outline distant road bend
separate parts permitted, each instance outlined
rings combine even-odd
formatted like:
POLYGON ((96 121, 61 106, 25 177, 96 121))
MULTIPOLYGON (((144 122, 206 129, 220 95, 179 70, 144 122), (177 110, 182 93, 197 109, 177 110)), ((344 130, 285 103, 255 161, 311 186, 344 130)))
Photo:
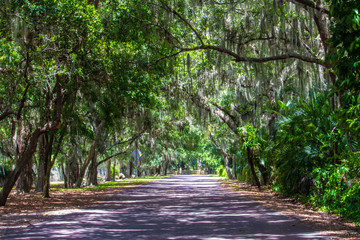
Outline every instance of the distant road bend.
POLYGON ((257 203, 221 187, 219 183, 213 178, 205 176, 176 176, 160 180, 135 188, 126 190, 114 195, 107 201, 102 204, 70 213, 55 217, 49 220, 32 225, 26 228, 10 232, 3 236, 4 239, 128 239, 238 239, 329 239, 307 226, 289 217, 265 208, 257 203))

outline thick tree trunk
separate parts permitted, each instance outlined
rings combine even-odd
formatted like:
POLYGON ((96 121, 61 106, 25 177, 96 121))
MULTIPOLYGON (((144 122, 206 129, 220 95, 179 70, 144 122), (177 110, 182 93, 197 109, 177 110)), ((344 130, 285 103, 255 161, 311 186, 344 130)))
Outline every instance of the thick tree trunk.
POLYGON ((268 184, 269 176, 269 174, 266 168, 267 167, 265 167, 262 165, 258 163, 258 167, 261 173, 261 175, 263 180, 263 184, 266 185, 268 184))
POLYGON ((31 191, 33 184, 33 168, 32 170, 33 163, 31 159, 24 167, 22 172, 19 177, 16 184, 16 189, 21 192, 28 193, 31 191))
POLYGON ((64 186, 65 188, 69 188, 68 179, 67 179, 65 170, 63 162, 62 161, 61 166, 62 173, 64 177, 64 186))
POLYGON ((91 185, 98 186, 97 175, 98 177, 98 170, 96 162, 97 156, 97 150, 95 154, 96 155, 94 155, 89 167, 88 172, 88 181, 91 185))
POLYGON ((227 154, 223 151, 224 163, 228 178, 231 179, 233 178, 233 176, 229 167, 229 155, 227 154))
POLYGON ((39 154, 38 161, 39 159, 38 168, 38 175, 36 187, 36 192, 43 192, 45 173, 45 164, 46 160, 45 160, 47 156, 46 151, 45 136, 43 133, 42 137, 41 135, 39 139, 38 156, 39 154))
MULTIPOLYGON (((73 188, 79 178, 80 168, 76 158, 75 157, 73 153, 70 157, 70 161, 67 161, 66 163, 65 174, 64 178, 65 177, 67 184, 65 187, 68 188, 73 188)), ((74 151, 75 153, 75 150, 74 151)))
POLYGON ((169 161, 167 158, 164 165, 164 174, 166 177, 168 169, 169 161))
POLYGON ((161 165, 160 165, 155 168, 156 174, 157 175, 161 175, 161 165))
POLYGON ((247 160, 251 170, 251 173, 253 177, 253 179, 255 183, 258 187, 259 189, 261 186, 260 182, 256 174, 255 168, 254 166, 253 155, 252 151, 250 147, 248 147, 246 148, 247 152, 247 160))
POLYGON ((47 198, 50 197, 49 194, 49 190, 45 189, 45 185, 48 189, 50 187, 50 183, 46 183, 51 180, 49 180, 52 166, 51 161, 53 151, 54 135, 49 136, 49 133, 45 133, 40 136, 39 141, 39 158, 38 179, 36 191, 40 192, 41 191, 43 192, 43 196, 47 198))

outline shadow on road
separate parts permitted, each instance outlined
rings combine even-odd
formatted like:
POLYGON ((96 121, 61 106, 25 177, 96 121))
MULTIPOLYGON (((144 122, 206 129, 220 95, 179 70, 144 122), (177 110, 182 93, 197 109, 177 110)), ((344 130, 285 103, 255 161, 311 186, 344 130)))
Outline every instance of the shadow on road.
POLYGON ((256 203, 224 189, 213 178, 204 176, 177 176, 146 184, 142 186, 124 191, 112 196, 110 200, 102 204, 73 213, 56 217, 49 221, 39 223, 22 230, 12 232, 6 235, 4 239, 136 239, 327 239, 309 227, 303 225, 296 220, 267 209, 256 203))

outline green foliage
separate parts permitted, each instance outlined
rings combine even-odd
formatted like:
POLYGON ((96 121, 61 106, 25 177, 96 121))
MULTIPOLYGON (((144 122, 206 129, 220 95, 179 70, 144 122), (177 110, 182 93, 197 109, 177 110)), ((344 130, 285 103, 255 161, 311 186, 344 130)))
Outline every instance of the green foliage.
POLYGON ((120 169, 118 165, 116 165, 115 168, 115 172, 114 174, 114 169, 112 165, 111 168, 111 175, 112 177, 115 173, 115 176, 118 176, 120 173, 120 169))
POLYGON ((341 141, 342 139, 337 128, 337 123, 328 101, 324 94, 317 94, 313 93, 310 101, 288 102, 289 103, 278 102, 281 110, 281 117, 276 125, 276 129, 275 144, 271 151, 275 154, 276 177, 280 184, 282 191, 292 194, 300 193, 309 194, 310 188, 311 175, 314 168, 338 162, 338 152, 345 147, 341 141))
POLYGON ((312 205, 328 212, 334 212, 350 219, 360 222, 360 182, 352 177, 350 169, 343 165, 337 166, 328 166, 324 168, 317 168, 313 170, 314 184, 311 199, 312 205))
POLYGON ((334 68, 339 80, 337 83, 337 89, 343 94, 345 98, 350 97, 354 94, 358 94, 355 91, 359 90, 360 68, 360 12, 359 14, 360 4, 358 0, 328 0, 331 4, 330 12, 335 21, 333 23, 332 28, 331 47, 336 51, 327 57, 335 64, 334 68))
POLYGON ((220 165, 216 170, 219 177, 223 177, 227 178, 227 176, 226 169, 224 165, 220 165))

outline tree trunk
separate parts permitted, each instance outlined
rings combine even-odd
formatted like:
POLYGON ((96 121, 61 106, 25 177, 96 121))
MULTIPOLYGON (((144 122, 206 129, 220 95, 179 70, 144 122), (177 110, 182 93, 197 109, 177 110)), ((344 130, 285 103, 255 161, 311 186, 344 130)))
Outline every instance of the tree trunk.
POLYGON ((89 184, 96 186, 98 186, 97 176, 98 174, 96 161, 97 157, 97 150, 95 154, 96 155, 94 155, 89 167, 88 174, 88 180, 89 184))
MULTIPOLYGON (((53 134, 45 133, 40 136, 39 141, 39 163, 38 176, 37 191, 42 191, 43 195, 43 197, 48 198, 50 197, 50 181, 51 169, 55 160, 56 157, 59 151, 59 145, 57 151, 54 155, 54 158, 52 162, 53 152, 53 147, 55 138, 55 134, 53 134)), ((60 137, 59 144, 60 146, 62 139, 62 137, 60 137)))
POLYGON ((42 194, 44 198, 50 198, 50 179, 52 166, 51 161, 46 164, 46 170, 45 181, 43 189, 43 194, 42 194))
POLYGON ((232 159, 233 165, 233 179, 237 179, 236 170, 236 159, 234 155, 233 155, 232 159))
POLYGON ((267 167, 265 167, 259 163, 258 162, 258 167, 261 173, 262 178, 263 180, 263 184, 266 185, 268 184, 269 176, 269 174, 266 168, 267 167))
POLYGON ((96 155, 97 142, 98 141, 94 140, 90 148, 90 150, 88 156, 80 170, 78 178, 75 184, 76 189, 77 188, 80 188, 82 184, 85 173, 88 166, 94 157, 95 153, 96 155))
POLYGON ((108 181, 111 181, 111 160, 109 160, 107 164, 106 179, 104 180, 108 181))
POLYGON ((228 178, 231 179, 233 178, 233 176, 229 167, 229 156, 230 155, 226 154, 227 153, 223 151, 224 163, 228 178))
MULTIPOLYGON (((95 134, 95 138, 96 138, 92 143, 88 156, 80 170, 78 179, 77 180, 75 186, 76 188, 80 188, 81 187, 86 170, 91 161, 95 161, 95 166, 93 166, 97 169, 96 161, 97 155, 97 151, 98 141, 101 135, 104 123, 104 121, 101 121, 96 127, 95 134)), ((97 177, 97 172, 96 175, 97 177)))
POLYGON ((61 162, 61 167, 62 173, 64 177, 64 188, 69 188, 68 180, 66 176, 65 167, 64 169, 64 164, 65 163, 61 162))
POLYGON ((43 190, 44 185, 45 169, 45 164, 46 160, 45 160, 47 156, 46 151, 45 135, 43 134, 44 135, 40 136, 39 141, 38 153, 39 157, 38 160, 39 160, 38 167, 38 175, 36 187, 36 192, 42 192, 43 190))
POLYGON ((161 165, 160 165, 155 168, 156 172, 157 175, 161 175, 161 165))
MULTIPOLYGON (((116 161, 114 161, 113 166, 113 170, 112 181, 115 181, 116 173, 116 161)), ((120 166, 119 169, 120 171, 120 166)))
POLYGON ((248 147, 246 148, 247 152, 247 160, 250 167, 252 176, 253 176, 253 180, 254 180, 256 185, 257 185, 259 189, 261 186, 260 182, 256 174, 256 173, 253 160, 253 155, 252 151, 250 147, 248 147))
POLYGON ((17 162, 14 170, 12 173, 5 182, 5 183, 1 192, 0 193, 0 206, 5 206, 7 199, 8 196, 16 182, 20 174, 24 167, 32 161, 33 154, 35 153, 37 146, 38 139, 41 133, 41 129, 37 129, 32 133, 27 145, 27 146, 21 158, 17 162))
POLYGON ((167 158, 164 165, 164 174, 166 177, 167 173, 169 163, 169 161, 167 158))
MULTIPOLYGON (((67 184, 66 188, 73 188, 79 178, 80 168, 74 153, 77 150, 74 150, 73 154, 70 155, 70 157, 69 161, 66 162, 65 175, 66 180, 67 184)), ((75 146, 74 148, 76 148, 75 146)))
POLYGON ((28 193, 31 191, 33 184, 33 168, 32 170, 33 163, 31 159, 24 167, 23 170, 18 179, 16 185, 16 189, 21 192, 28 193))
POLYGON ((62 142, 64 135, 64 134, 61 135, 58 141, 58 144, 55 153, 53 153, 53 146, 55 139, 55 133, 51 135, 50 140, 48 143, 49 148, 48 149, 48 153, 49 155, 47 159, 46 166, 45 164, 46 169, 45 180, 43 190, 43 197, 48 198, 50 198, 50 184, 51 170, 53 166, 60 151, 62 142))

